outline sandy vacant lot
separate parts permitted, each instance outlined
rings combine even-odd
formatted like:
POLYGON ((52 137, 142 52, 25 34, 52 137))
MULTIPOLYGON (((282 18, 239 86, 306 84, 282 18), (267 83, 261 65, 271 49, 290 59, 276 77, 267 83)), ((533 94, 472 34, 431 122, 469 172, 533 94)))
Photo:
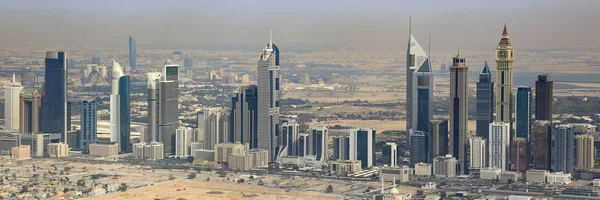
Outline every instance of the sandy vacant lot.
POLYGON ((202 182, 198 180, 181 180, 183 181, 172 182, 150 187, 141 188, 94 198, 93 199, 129 200, 130 199, 151 199, 156 198, 176 200, 181 198, 191 200, 191 199, 206 200, 218 200, 222 199, 226 200, 235 199, 254 199, 269 200, 273 199, 282 200, 309 199, 325 199, 323 200, 343 199, 342 196, 331 194, 325 194, 314 192, 286 191, 282 189, 277 189, 243 184, 207 182, 202 182), (242 196, 243 192, 246 196, 242 196))
MULTIPOLYGON (((376 129, 378 133, 388 130, 406 130, 406 121, 402 120, 394 120, 396 121, 388 120, 332 120, 334 121, 313 122, 308 125, 315 126, 331 126, 338 125, 351 127, 372 128, 376 129)), ((476 128, 476 120, 469 120, 468 125, 468 129, 470 132, 474 132, 476 128)))

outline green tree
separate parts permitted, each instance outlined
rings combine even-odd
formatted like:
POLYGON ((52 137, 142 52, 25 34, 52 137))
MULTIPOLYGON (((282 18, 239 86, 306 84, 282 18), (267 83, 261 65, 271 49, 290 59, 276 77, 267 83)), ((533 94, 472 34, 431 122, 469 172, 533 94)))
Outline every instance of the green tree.
POLYGON ((328 193, 330 193, 334 192, 334 189, 332 185, 328 185, 326 189, 327 194, 328 193))

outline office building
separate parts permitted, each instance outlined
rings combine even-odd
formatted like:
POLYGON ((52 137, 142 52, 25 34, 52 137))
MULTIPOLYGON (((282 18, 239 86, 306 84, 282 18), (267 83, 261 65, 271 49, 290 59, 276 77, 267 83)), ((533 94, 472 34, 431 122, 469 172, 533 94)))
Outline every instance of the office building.
MULTIPOLYGON (((286 151, 286 155, 295 156, 297 156, 298 144, 298 140, 300 125, 296 122, 292 120, 288 121, 287 121, 282 124, 282 134, 281 132, 282 137, 283 145, 282 144, 284 150, 286 151)), ((334 156, 336 155, 335 152, 335 143, 336 145, 335 140, 334 138, 334 156)), ((348 157, 349 152, 347 152, 344 157, 348 157)), ((345 148, 349 148, 348 144, 346 144, 345 148)))
POLYGON ((349 135, 350 139, 350 160, 361 160, 361 167, 364 169, 374 166, 376 163, 376 154, 375 150, 376 142, 376 130, 367 128, 360 129, 355 129, 351 130, 349 135))
POLYGON ((214 161, 214 150, 198 149, 193 151, 193 156, 195 160, 213 161, 214 161))
POLYGON ((143 141, 147 143, 159 141, 158 134, 159 126, 159 104, 158 100, 160 99, 159 96, 160 92, 158 91, 160 87, 160 83, 162 74, 159 72, 151 72, 147 74, 147 82, 148 96, 147 100, 148 112, 147 116, 148 118, 148 127, 147 134, 143 136, 143 141))
POLYGON ((351 158, 349 157, 350 151, 350 145, 349 141, 350 141, 348 137, 334 137, 333 140, 333 160, 348 160, 351 158))
POLYGON ((409 180, 409 175, 410 170, 408 166, 401 166, 393 167, 389 166, 379 167, 379 172, 378 174, 380 179, 384 181, 392 181, 397 180, 402 183, 410 181, 409 180))
POLYGON ((553 139, 553 153, 552 151, 553 158, 552 162, 554 165, 552 170, 556 172, 573 173, 575 165, 575 136, 571 125, 562 124, 555 126, 554 131, 552 131, 553 139))
POLYGON ((480 170, 480 179, 487 180, 497 180, 498 178, 498 177, 502 171, 502 169, 496 168, 484 168, 480 170))
POLYGON ((158 126, 159 128, 158 132, 159 142, 162 142, 164 146, 164 155, 170 155, 175 153, 175 133, 176 129, 179 125, 179 86, 178 65, 164 65, 163 71, 160 83, 158 105, 159 103, 159 122, 158 126))
POLYGON ((328 155, 328 131, 327 127, 316 127, 310 126, 308 132, 309 136, 308 145, 308 155, 312 155, 316 156, 316 159, 321 161, 325 161, 329 160, 328 155))
POLYGON ((338 176, 345 176, 356 173, 361 171, 361 162, 357 160, 333 160, 327 162, 329 166, 330 172, 338 176))
POLYGON ((257 120, 258 116, 257 107, 257 88, 254 84, 250 86, 244 86, 240 87, 236 95, 232 97, 232 101, 230 118, 230 126, 229 130, 231 131, 230 136, 230 142, 250 143, 250 148, 257 148, 257 138, 258 124, 257 120))
MULTIPOLYGON (((307 156, 309 147, 308 149, 309 134, 299 134, 298 140, 297 151, 297 156, 307 156)), ((350 142, 351 146, 350 148, 352 148, 352 142, 351 144, 350 142)), ((352 150, 349 151, 352 153, 352 150)))
POLYGON ((257 87, 258 101, 257 109, 258 117, 257 148, 269 150, 269 154, 271 157, 271 161, 277 157, 276 152, 278 152, 277 138, 279 135, 279 105, 280 91, 279 58, 279 48, 273 43, 271 39, 263 51, 258 60, 257 67, 258 74, 257 79, 257 87))
POLYGON ((516 117, 515 119, 516 123, 516 137, 521 138, 525 138, 528 142, 531 136, 532 122, 533 122, 532 117, 532 108, 531 103, 532 99, 531 92, 531 88, 526 86, 521 86, 517 88, 516 99, 516 103, 515 109, 516 117))
POLYGON ((204 108, 203 114, 204 120, 200 120, 204 122, 204 143, 205 149, 214 150, 214 144, 227 143, 226 136, 230 133, 228 132, 229 124, 228 125, 229 117, 229 111, 223 108, 204 108))
POLYGON ((487 150, 486 139, 485 139, 481 137, 477 136, 469 139, 469 144, 470 152, 469 157, 470 165, 470 169, 479 169, 487 167, 487 150))
POLYGON ((429 160, 432 160, 437 157, 446 155, 449 153, 448 150, 448 120, 431 120, 430 124, 429 145, 429 160))
POLYGON ((443 177, 447 178, 456 177, 457 173, 456 174, 457 170, 456 168, 457 164, 457 160, 453 157, 451 155, 447 155, 445 156, 441 156, 433 159, 433 175, 436 177, 443 177))
POLYGON ((28 145, 22 145, 15 147, 11 148, 11 157, 16 159, 19 160, 31 159, 30 152, 30 146, 28 145))
POLYGON ((490 133, 489 140, 488 161, 489 159, 488 166, 491 167, 499 168, 503 170, 508 170, 508 161, 510 140, 509 136, 510 128, 510 124, 503 122, 494 122, 489 125, 490 133))
POLYGON ((410 139, 410 167, 414 167, 415 164, 423 162, 424 163, 428 163, 428 157, 429 159, 428 150, 428 139, 427 134, 422 132, 423 131, 415 131, 411 134, 410 139))
POLYGON ((48 151, 47 149, 47 145, 51 143, 52 140, 56 141, 61 139, 60 138, 60 134, 43 134, 39 133, 35 134, 31 133, 22 133, 18 135, 18 144, 16 145, 28 145, 30 148, 30 155, 36 157, 41 157, 45 156, 48 151))
POLYGON ((549 173, 549 171, 547 170, 541 170, 531 169, 526 171, 526 178, 527 182, 532 183, 546 183, 546 179, 549 173))
POLYGON ((551 162, 552 158, 551 154, 552 150, 552 137, 551 133, 552 128, 551 121, 541 120, 537 120, 533 123, 532 130, 531 142, 532 150, 532 157, 533 169, 544 170, 551 170, 551 162))
POLYGON ((585 135, 577 135, 576 138, 577 160, 576 165, 577 169, 590 169, 594 168, 595 157, 594 138, 592 135, 587 134, 585 135))
POLYGON ((66 142, 68 128, 70 123, 68 120, 67 95, 68 63, 67 54, 64 52, 48 51, 46 53, 45 66, 45 73, 44 90, 42 103, 40 131, 46 133, 61 133, 61 142, 66 142))
POLYGON ((136 70, 137 68, 137 53, 136 42, 130 35, 129 38, 129 65, 131 68, 132 69, 136 70))
POLYGON ((228 155, 228 161, 227 165, 229 170, 238 170, 242 171, 249 170, 252 168, 252 158, 250 154, 242 153, 232 153, 228 155))
POLYGON ((104 157, 117 156, 119 152, 119 146, 117 143, 111 142, 109 143, 94 143, 89 145, 89 155, 92 156, 104 157))
POLYGON ((40 133, 40 120, 42 100, 41 95, 39 91, 35 89, 25 89, 20 95, 20 112, 19 117, 20 127, 19 129, 21 133, 40 133))
POLYGON ((62 143, 51 143, 47 146, 49 157, 57 158, 59 157, 63 157, 67 156, 69 152, 69 148, 67 144, 60 142, 62 143))
POLYGON ((505 26, 500 41, 495 51, 496 55, 496 61, 497 65, 496 72, 496 86, 495 84, 496 92, 495 97, 496 101, 495 105, 496 117, 495 121, 498 122, 512 123, 512 97, 513 75, 514 49, 509 39, 509 35, 505 26))
POLYGON ((80 113, 81 111, 80 127, 79 144, 76 148, 86 152, 89 148, 89 144, 95 143, 97 138, 97 105, 96 101, 92 100, 82 100, 81 103, 81 108, 80 113))
POLYGON ((489 124, 492 123, 494 116, 493 117, 494 105, 494 82, 492 82, 491 73, 486 60, 483 68, 479 75, 479 81, 477 82, 476 99, 476 135, 483 138, 483 139, 487 139, 489 135, 489 124))
POLYGON ((227 163, 229 154, 236 153, 243 154, 248 151, 249 151, 249 145, 247 144, 235 143, 218 143, 220 144, 215 144, 214 149, 214 156, 215 162, 222 163, 227 163))
POLYGON ((468 90, 467 86, 468 82, 468 68, 466 65, 465 58, 460 56, 460 51, 453 59, 453 64, 450 68, 450 92, 449 103, 450 101, 449 112, 450 117, 449 124, 449 131, 450 139, 449 143, 450 153, 458 160, 458 174, 467 174, 468 172, 467 148, 466 147, 467 143, 468 107, 468 90))
POLYGON ((571 173, 557 172, 552 172, 554 173, 549 173, 547 177, 547 183, 550 184, 561 184, 565 185, 571 183, 571 173))
POLYGON ((512 140, 510 144, 510 167, 511 171, 514 171, 524 173, 526 172, 529 166, 529 144, 527 139, 518 137, 512 140))
POLYGON ((158 160, 163 159, 164 155, 163 144, 158 142, 153 142, 149 143, 137 143, 133 145, 133 154, 136 159, 158 160))
POLYGON ((181 158, 185 158, 191 155, 190 151, 191 149, 191 143, 192 139, 193 129, 189 127, 179 127, 176 131, 176 143, 175 141, 176 147, 175 156, 181 158))
POLYGON ((416 163, 414 169, 414 175, 419 176, 427 176, 427 177, 432 175, 432 164, 430 163, 416 163))
POLYGON ((397 157, 398 159, 398 153, 397 144, 392 142, 388 142, 383 146, 382 153, 382 161, 384 165, 393 166, 397 166, 398 164, 397 157))
POLYGON ((547 120, 552 121, 552 115, 553 93, 553 82, 551 79, 550 75, 546 74, 547 75, 538 75, 538 78, 536 82, 535 90, 536 99, 535 106, 536 104, 535 113, 535 118, 538 120, 547 120))
POLYGON ((5 117, 4 129, 11 132, 19 132, 20 124, 20 94, 23 88, 19 82, 16 82, 16 78, 13 73, 12 82, 5 85, 4 90, 4 119, 5 117))
POLYGON ((111 125, 111 142, 115 142, 119 144, 119 153, 131 153, 130 132, 130 118, 131 114, 130 91, 131 88, 130 83, 130 77, 123 74, 123 70, 119 63, 113 60, 112 81, 112 92, 110 96, 110 109, 111 113, 110 117, 111 125))
POLYGON ((422 131, 428 133, 429 131, 429 123, 433 116, 433 107, 432 103, 433 99, 433 72, 431 68, 430 58, 428 52, 425 51, 412 35, 410 21, 409 23, 409 37, 407 50, 406 85, 407 134, 409 134, 413 131, 422 131))

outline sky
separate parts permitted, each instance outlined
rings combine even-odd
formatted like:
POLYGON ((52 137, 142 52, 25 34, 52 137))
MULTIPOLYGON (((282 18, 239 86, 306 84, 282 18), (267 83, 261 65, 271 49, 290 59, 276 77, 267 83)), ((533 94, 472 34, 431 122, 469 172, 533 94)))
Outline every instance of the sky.
POLYGON ((0 0, 0 48, 28 47, 41 45, 59 48, 70 45, 82 45, 103 46, 126 45, 129 35, 136 39, 138 46, 175 48, 230 49, 261 49, 269 39, 269 29, 273 29, 273 40, 282 48, 301 50, 405 51, 408 35, 408 19, 411 15, 413 33, 422 45, 426 45, 428 34, 432 34, 432 49, 456 48, 459 44, 462 49, 493 49, 498 42, 503 27, 506 22, 515 48, 529 49, 592 48, 600 46, 600 21, 600 1, 594 0, 565 1, 561 0, 505 0, 501 1, 473 0, 450 1, 444 0, 423 1, 383 0, 305 0, 301 1, 281 0, 177 0, 169 1, 147 0, 104 0, 100 1, 82 0, 55 0, 51 1, 23 0, 16 1, 0 0))

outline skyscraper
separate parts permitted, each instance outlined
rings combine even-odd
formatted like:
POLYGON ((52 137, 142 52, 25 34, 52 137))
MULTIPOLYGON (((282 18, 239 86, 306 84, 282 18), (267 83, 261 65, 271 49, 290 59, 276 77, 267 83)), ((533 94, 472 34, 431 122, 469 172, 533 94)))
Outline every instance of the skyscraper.
POLYGON ((193 131, 193 129, 189 127, 180 127, 176 129, 176 148, 175 155, 176 157, 185 158, 189 156, 190 156, 190 148, 193 131))
POLYGON ((515 109, 516 117, 516 137, 525 138, 528 142, 531 135, 532 123, 532 109, 531 102, 532 98, 531 93, 531 88, 527 86, 521 86, 517 88, 516 99, 516 111, 515 109))
POLYGON ((31 88, 29 89, 25 89, 20 95, 20 133, 40 133, 40 123, 42 99, 40 92, 36 89, 31 88))
POLYGON ((350 152, 349 145, 349 138, 347 137, 334 137, 333 142, 333 160, 349 160, 349 150, 350 152))
POLYGON ((178 111, 179 106, 178 102, 179 96, 179 86, 178 65, 164 65, 163 72, 159 90, 159 102, 158 100, 159 108, 159 137, 164 146, 164 155, 170 155, 175 153, 175 133, 179 123, 179 109, 178 111))
POLYGON ((130 138, 130 118, 131 114, 130 109, 130 81, 129 76, 123 75, 123 70, 119 63, 114 60, 113 59, 112 81, 112 92, 110 96, 110 108, 111 136, 110 141, 119 143, 119 153, 131 153, 130 138))
POLYGON ((68 64, 67 54, 64 52, 46 51, 45 68, 44 97, 42 103, 42 115, 40 131, 47 133, 60 133, 61 137, 60 141, 66 143, 67 139, 68 124, 67 107, 67 78, 68 64))
POLYGON ((496 93, 495 97, 496 99, 495 109, 496 113, 496 121, 501 122, 512 123, 512 101, 511 103, 512 97, 513 73, 514 50, 512 45, 510 42, 508 33, 505 25, 500 41, 496 49, 496 61, 497 65, 496 76, 496 93))
POLYGON ((489 162, 488 161, 488 166, 498 168, 503 170, 508 170, 508 161, 510 140, 509 135, 510 131, 510 127, 509 123, 503 122, 494 122, 489 125, 490 130, 488 158, 489 162))
MULTIPOLYGON (((282 125, 282 133, 283 149, 286 150, 286 155, 296 156, 297 154, 298 137, 300 125, 296 122, 292 120, 285 122, 282 125)), ((256 134, 254 134, 255 138, 256 134)))
POLYGON ((546 74, 547 75, 538 75, 538 78, 536 82, 535 94, 536 96, 535 105, 536 103, 535 115, 536 120, 552 120, 552 114, 553 92, 553 82, 551 79, 550 75, 546 74))
POLYGON ((552 131, 553 137, 553 159, 552 163, 554 164, 553 170, 557 172, 573 173, 575 165, 575 137, 572 125, 562 124, 555 126, 554 131, 552 131))
POLYGON ((429 160, 433 160, 435 158, 439 156, 444 156, 448 154, 448 120, 432 120, 430 124, 429 145, 429 152, 430 156, 429 160))
POLYGON ((467 157, 467 147, 466 149, 467 142, 468 104, 468 90, 467 86, 468 82, 468 68, 466 65, 465 58, 460 56, 460 52, 458 52, 457 56, 453 58, 453 64, 450 68, 450 95, 449 99, 450 105, 450 124, 449 128, 450 136, 450 153, 457 159, 458 165, 458 174, 468 174, 467 157))
POLYGON ((4 106, 5 130, 13 132, 19 132, 20 120, 20 100, 19 102, 20 97, 20 93, 23 88, 20 83, 16 81, 15 75, 13 74, 12 82, 7 84, 4 89, 4 100, 5 98, 4 106))
POLYGON ((397 144, 392 142, 388 142, 383 146, 382 153, 382 161, 384 165, 387 165, 393 167, 399 165, 396 163, 398 163, 397 159, 398 157, 398 153, 397 144))
POLYGON ((594 159, 595 151, 596 151, 594 147, 594 138, 592 135, 588 134, 583 134, 585 135, 577 135, 576 137, 577 161, 576 165, 577 169, 589 169, 594 168, 594 164, 595 160, 594 159))
POLYGON ((118 142, 120 135, 120 122, 121 122, 120 118, 121 114, 120 109, 119 85, 120 79, 123 75, 123 70, 120 65, 113 58, 112 75, 112 82, 111 86, 112 90, 110 97, 110 113, 111 133, 110 142, 118 142))
POLYGON ((269 151, 268 155, 270 155, 273 161, 277 156, 278 149, 277 138, 279 135, 279 101, 280 95, 279 91, 280 87, 279 64, 279 48, 273 43, 271 39, 263 51, 258 60, 258 65, 257 69, 258 73, 257 81, 258 99, 257 111, 258 115, 258 128, 257 147, 261 149, 265 149, 269 151))
MULTIPOLYGON (((81 109, 80 130, 79 143, 78 147, 80 150, 87 151, 89 147, 89 144, 95 143, 97 138, 97 106, 96 101, 92 100, 83 100, 81 103, 81 109)), ((75 146, 71 148, 76 148, 75 146)))
POLYGON ((487 139, 489 135, 489 124, 493 121, 494 101, 494 83, 491 79, 491 72, 486 61, 484 66, 479 76, 479 80, 477 83, 477 89, 476 96, 477 100, 476 109, 476 132, 477 136, 487 139))
POLYGON ((412 35, 409 21, 409 38, 407 50, 407 68, 406 99, 407 123, 408 135, 412 131, 420 131, 429 132, 429 123, 433 116, 433 108, 432 104, 433 98, 433 73, 428 52, 427 54, 412 35))
POLYGON ((129 37, 129 65, 131 68, 132 69, 137 69, 137 56, 136 43, 134 39, 130 36, 129 37))
POLYGON ((375 144, 376 146, 376 130, 367 128, 363 128, 361 129, 357 129, 351 130, 349 135, 350 139, 350 160, 361 160, 361 166, 363 169, 368 168, 375 165, 376 159, 375 144))
POLYGON ((546 170, 551 170, 551 161, 552 157, 551 156, 552 148, 551 132, 552 128, 551 125, 551 121, 543 120, 536 120, 533 124, 531 139, 532 151, 532 155, 533 169, 546 170))
POLYGON ((529 144, 527 138, 519 137, 518 138, 514 138, 510 143, 510 167, 511 171, 517 171, 525 174, 528 169, 529 165, 529 157, 528 159, 529 153, 529 144))
POLYGON ((161 76, 161 72, 151 72, 147 74, 148 102, 147 104, 148 108, 148 127, 147 132, 145 136, 143 136, 143 141, 147 143, 155 142, 159 141, 158 137, 159 123, 159 103, 158 101, 160 92, 158 91, 160 87, 161 76))
POLYGON ((477 136, 469 139, 469 143, 470 151, 469 158, 470 164, 469 168, 472 169, 478 169, 485 168, 487 165, 487 150, 486 139, 485 139, 481 137, 477 136))
POLYGON ((329 159, 328 156, 328 131, 327 127, 310 127, 308 131, 309 132, 309 136, 308 147, 309 147, 308 152, 309 155, 315 155, 317 160, 322 161, 326 161, 329 159))
MULTIPOLYGON (((228 134, 227 129, 230 128, 223 124, 226 112, 229 112, 221 108, 205 108, 203 112, 204 114, 204 143, 205 149, 213 150, 215 144, 223 143, 227 143, 229 141, 223 141, 224 136, 222 135, 228 134)), ((230 119, 226 119, 227 121, 230 119)))
POLYGON ((232 143, 237 142, 244 144, 249 143, 251 149, 256 148, 257 138, 257 120, 258 116, 257 109, 257 88, 255 84, 250 86, 244 86, 240 87, 236 95, 232 97, 232 102, 230 118, 231 117, 230 123, 231 129, 230 127, 231 134, 230 138, 232 143))
POLYGON ((416 163, 428 163, 428 157, 429 159, 428 150, 428 141, 427 134, 421 131, 416 131, 411 134, 410 139, 410 167, 414 167, 416 163))

